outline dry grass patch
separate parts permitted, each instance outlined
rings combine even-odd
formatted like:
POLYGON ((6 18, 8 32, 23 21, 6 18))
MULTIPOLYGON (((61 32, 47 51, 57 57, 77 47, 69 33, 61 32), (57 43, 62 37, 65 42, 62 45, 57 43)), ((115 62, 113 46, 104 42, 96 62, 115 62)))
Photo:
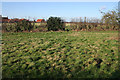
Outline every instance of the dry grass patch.
POLYGON ((106 38, 108 40, 118 40, 118 37, 114 36, 106 38))

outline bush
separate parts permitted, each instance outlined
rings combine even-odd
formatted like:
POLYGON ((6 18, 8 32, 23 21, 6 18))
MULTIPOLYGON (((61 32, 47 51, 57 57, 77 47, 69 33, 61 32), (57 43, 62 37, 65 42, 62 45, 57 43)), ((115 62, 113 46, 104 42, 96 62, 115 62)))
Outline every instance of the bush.
POLYGON ((7 23, 2 23, 2 30, 6 32, 15 32, 16 30, 16 24, 14 23, 15 24, 7 23))
POLYGON ((17 31, 17 32, 20 31, 29 31, 34 28, 32 27, 34 26, 32 26, 30 21, 24 20, 17 22, 17 27, 16 25, 17 31))
POLYGON ((21 20, 23 21, 20 21, 12 23, 2 23, 2 28, 3 26, 2 30, 4 31, 11 32, 18 32, 27 31, 31 31, 33 28, 33 26, 32 26, 30 21, 25 20, 21 20))
POLYGON ((11 25, 13 24, 8 24, 6 28, 7 32, 15 32, 16 30, 15 25, 17 24, 11 25))
POLYGON ((64 22, 61 18, 57 17, 50 17, 47 21, 47 27, 49 32, 51 30, 56 31, 61 30, 65 30, 64 23, 64 22))

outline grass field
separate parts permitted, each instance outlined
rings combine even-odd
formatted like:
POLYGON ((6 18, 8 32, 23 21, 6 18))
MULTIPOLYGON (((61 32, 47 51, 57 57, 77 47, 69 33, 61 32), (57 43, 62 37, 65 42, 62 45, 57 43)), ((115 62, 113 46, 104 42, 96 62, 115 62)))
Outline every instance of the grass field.
POLYGON ((119 78, 120 74, 118 66, 118 32, 116 31, 110 31, 102 32, 104 31, 96 32, 85 32, 79 31, 81 32, 77 32, 71 31, 73 32, 51 32, 21 33, 3 33, 2 36, 2 68, 3 78, 54 78, 119 78))

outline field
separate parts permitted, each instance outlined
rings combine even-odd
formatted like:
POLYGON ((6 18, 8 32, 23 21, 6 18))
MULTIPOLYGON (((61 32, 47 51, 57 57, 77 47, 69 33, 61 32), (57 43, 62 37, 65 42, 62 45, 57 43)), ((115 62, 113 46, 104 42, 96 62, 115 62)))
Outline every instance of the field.
POLYGON ((120 74, 118 66, 118 32, 116 31, 106 31, 94 32, 71 31, 67 32, 46 32, 26 33, 3 33, 2 36, 2 70, 3 78, 119 78, 120 74))

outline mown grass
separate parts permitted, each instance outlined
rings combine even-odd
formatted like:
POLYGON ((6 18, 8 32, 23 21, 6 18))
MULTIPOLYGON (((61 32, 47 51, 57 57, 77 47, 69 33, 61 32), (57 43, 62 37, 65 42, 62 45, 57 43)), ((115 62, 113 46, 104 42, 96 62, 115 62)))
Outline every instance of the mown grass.
POLYGON ((95 32, 85 32, 79 31, 81 32, 77 32, 71 31, 73 32, 46 32, 26 33, 3 33, 2 36, 2 62, 3 78, 64 78, 114 78, 119 78, 118 56, 118 32, 114 31, 109 31, 103 32, 105 31, 95 32))

